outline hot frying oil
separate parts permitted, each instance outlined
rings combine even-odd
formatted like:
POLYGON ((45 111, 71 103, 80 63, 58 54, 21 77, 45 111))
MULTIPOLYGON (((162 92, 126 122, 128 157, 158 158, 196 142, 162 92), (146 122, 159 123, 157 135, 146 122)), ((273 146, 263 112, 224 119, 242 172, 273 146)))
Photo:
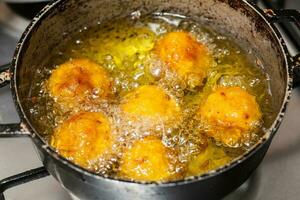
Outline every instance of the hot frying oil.
POLYGON ((57 49, 49 63, 44 64, 44 69, 38 72, 35 78, 37 89, 32 91, 31 99, 38 99, 30 112, 37 121, 37 129, 49 140, 55 128, 71 115, 80 111, 101 111, 107 115, 113 125, 113 133, 117 139, 113 147, 113 153, 107 158, 101 158, 101 162, 97 160, 91 161, 92 165, 98 165, 96 172, 108 176, 118 176, 119 161, 123 154, 123 148, 131 146, 134 141, 152 134, 156 135, 162 139, 164 145, 173 149, 176 153, 172 154, 174 162, 173 174, 180 172, 181 177, 199 175, 218 168, 226 164, 243 153, 257 141, 263 133, 263 121, 259 130, 253 133, 252 139, 238 148, 228 148, 201 133, 204 132, 194 116, 198 107, 217 86, 239 86, 255 96, 263 114, 263 119, 271 112, 270 97, 268 79, 258 58, 253 55, 248 51, 242 48, 230 38, 220 34, 212 29, 184 16, 173 15, 166 13, 158 13, 146 16, 140 18, 130 17, 107 23, 100 23, 95 27, 89 28, 83 27, 74 38, 57 49), (108 71, 113 81, 113 91, 115 98, 111 101, 100 101, 95 105, 82 105, 70 111, 62 109, 54 103, 55 99, 51 98, 46 88, 47 80, 51 73, 52 69, 69 60, 79 58, 89 58, 103 67, 108 71), (158 60, 153 52, 156 42, 166 34, 175 31, 187 31, 208 48, 209 52, 213 57, 213 63, 203 86, 190 88, 176 79, 176 74, 166 68, 163 63, 158 60), (177 123, 169 124, 151 124, 144 120, 131 121, 123 119, 124 115, 118 106, 122 97, 142 85, 157 85, 163 88, 176 102, 181 107, 182 113, 177 123))

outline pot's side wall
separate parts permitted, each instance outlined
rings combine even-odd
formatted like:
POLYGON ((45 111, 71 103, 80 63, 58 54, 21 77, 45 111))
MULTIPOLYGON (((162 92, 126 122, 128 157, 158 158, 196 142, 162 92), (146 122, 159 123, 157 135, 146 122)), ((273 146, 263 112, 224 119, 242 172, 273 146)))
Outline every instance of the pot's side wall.
POLYGON ((71 193, 79 199, 84 200, 129 200, 138 199, 151 200, 155 199, 172 200, 182 199, 197 200, 201 199, 206 200, 218 200, 237 188, 240 185, 249 177, 259 164, 263 158, 270 144, 271 140, 270 140, 262 146, 253 156, 231 169, 223 173, 211 178, 188 184, 168 186, 169 187, 151 186, 121 182, 104 179, 101 180, 97 179, 93 179, 81 173, 75 172, 55 160, 50 156, 45 153, 43 149, 38 146, 38 152, 43 159, 44 164, 48 170, 62 185, 67 191, 71 193))

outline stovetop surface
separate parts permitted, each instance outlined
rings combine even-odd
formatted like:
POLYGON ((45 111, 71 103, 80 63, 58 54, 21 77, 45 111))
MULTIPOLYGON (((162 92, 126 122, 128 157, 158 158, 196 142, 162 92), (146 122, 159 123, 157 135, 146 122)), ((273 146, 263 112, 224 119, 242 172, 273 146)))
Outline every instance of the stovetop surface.
MULTIPOLYGON (((267 154, 260 166, 250 178, 238 189, 223 200, 286 200, 300 199, 300 122, 299 118, 300 112, 300 88, 295 88, 292 93, 292 98, 290 102, 283 122, 273 141, 267 154)), ((42 165, 29 138, 0 138, 0 179, 22 172, 26 170, 38 167, 42 165)), ((68 194, 53 177, 49 176, 48 177, 15 187, 5 192, 6 199, 11 200, 30 200, 34 199, 43 200, 71 200, 68 194)), ((13 13, 3 2, 0 2, 0 65, 10 61, 17 42, 22 32, 25 28, 29 21, 22 18, 13 13)), ((0 123, 13 123, 19 120, 13 104, 9 87, 0 89, 0 123)), ((300 6, 299 0, 286 0, 287 6, 294 9, 300 6)))

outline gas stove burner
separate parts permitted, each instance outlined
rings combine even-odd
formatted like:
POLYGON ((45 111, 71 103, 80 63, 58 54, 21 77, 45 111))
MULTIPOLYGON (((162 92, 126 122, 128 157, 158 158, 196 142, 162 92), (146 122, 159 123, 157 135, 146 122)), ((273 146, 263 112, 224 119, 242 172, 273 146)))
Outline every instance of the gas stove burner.
POLYGON ((267 7, 271 7, 275 9, 279 9, 284 8, 288 0, 287 1, 285 0, 264 0, 262 1, 267 7))

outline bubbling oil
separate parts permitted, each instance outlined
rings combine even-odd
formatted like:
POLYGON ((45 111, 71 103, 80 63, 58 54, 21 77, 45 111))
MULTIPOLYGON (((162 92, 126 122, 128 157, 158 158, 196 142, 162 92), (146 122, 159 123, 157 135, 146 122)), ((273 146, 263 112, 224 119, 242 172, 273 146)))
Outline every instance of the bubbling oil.
POLYGON ((253 133, 251 140, 237 148, 228 148, 205 136, 198 120, 194 117, 201 102, 218 86, 238 86, 244 88, 251 94, 255 96, 264 116, 268 116, 271 111, 268 77, 263 71, 263 67, 258 58, 243 49, 230 38, 219 33, 211 28, 184 16, 173 15, 168 13, 157 13, 141 17, 133 15, 126 18, 107 23, 101 23, 97 26, 89 28, 83 27, 75 37, 65 44, 56 49, 50 62, 45 64, 44 70, 37 73, 35 78, 36 88, 32 92, 30 99, 34 99, 35 104, 30 111, 33 119, 40 119, 35 122, 38 131, 42 133, 46 140, 51 140, 54 129, 75 113, 82 111, 103 112, 109 119, 112 126, 112 133, 116 139, 111 152, 90 162, 94 172, 107 176, 119 178, 119 161, 123 155, 124 149, 131 147, 134 142, 150 135, 160 138, 165 146, 174 150, 177 154, 170 154, 172 162, 171 173, 178 175, 166 181, 202 174, 220 167, 241 155, 254 144, 263 134, 264 125, 262 121, 260 130, 253 133), (89 58, 103 67, 108 71, 113 80, 113 91, 115 98, 111 100, 96 99, 95 103, 91 105, 82 105, 70 110, 65 110, 60 107, 51 96, 46 87, 48 77, 52 74, 52 69, 69 60, 79 58, 89 58), (155 44, 164 34, 178 30, 188 32, 208 48, 214 60, 207 77, 204 86, 191 88, 179 81, 175 73, 168 69, 156 56, 152 51, 155 44), (119 106, 120 101, 126 94, 143 85, 159 85, 181 108, 182 114, 176 121, 168 124, 161 122, 153 124, 151 120, 143 118, 136 120, 130 120, 119 106))

